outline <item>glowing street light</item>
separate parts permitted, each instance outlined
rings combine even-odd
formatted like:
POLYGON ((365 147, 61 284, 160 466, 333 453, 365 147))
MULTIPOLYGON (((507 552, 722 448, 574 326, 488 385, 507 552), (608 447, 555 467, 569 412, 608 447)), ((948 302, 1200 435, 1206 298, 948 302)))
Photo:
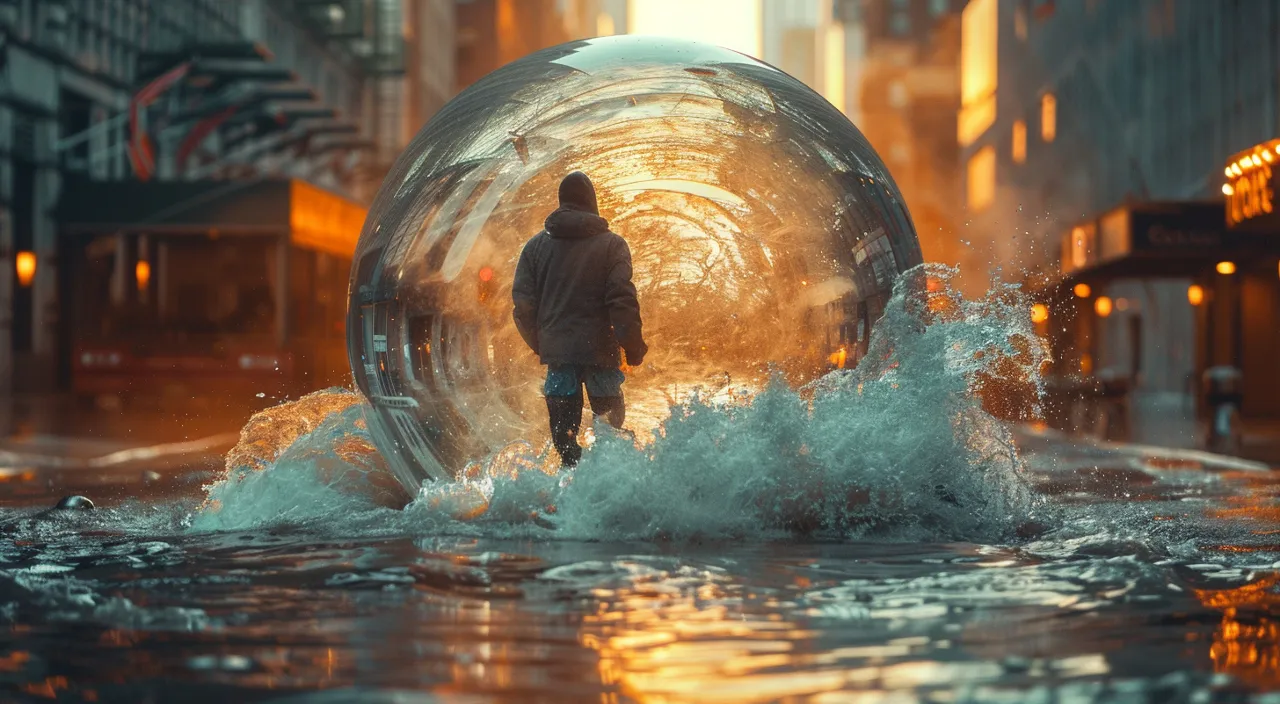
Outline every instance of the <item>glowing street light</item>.
POLYGON ((139 260, 135 266, 135 278, 138 291, 143 292, 147 289, 151 275, 151 268, 149 262, 145 260, 139 260))
POLYGON ((1038 324, 1046 322, 1049 317, 1049 310, 1046 304, 1040 303, 1035 303, 1031 309, 1031 318, 1032 322, 1038 324))
POLYGON ((1086 283, 1081 282, 1076 284, 1073 289, 1075 296, 1082 298, 1088 298, 1091 294, 1091 287, 1086 283))
POLYGON ((15 266, 15 270, 18 282, 21 287, 25 288, 31 285, 35 275, 37 267, 37 258, 35 253, 30 251, 20 251, 16 253, 15 266))
POLYGON ((1187 288, 1187 298, 1189 303, 1193 306, 1199 306, 1204 300, 1205 295, 1204 290, 1200 285, 1192 284, 1187 288))
POLYGON ((1215 266, 1217 272, 1222 275, 1233 275, 1236 271, 1236 265, 1230 261, 1222 261, 1217 263, 1216 268, 1215 266))
POLYGON ((1106 296, 1100 296, 1095 301, 1094 309, 1096 314, 1100 317, 1105 318, 1111 314, 1113 309, 1113 304, 1112 299, 1106 296))

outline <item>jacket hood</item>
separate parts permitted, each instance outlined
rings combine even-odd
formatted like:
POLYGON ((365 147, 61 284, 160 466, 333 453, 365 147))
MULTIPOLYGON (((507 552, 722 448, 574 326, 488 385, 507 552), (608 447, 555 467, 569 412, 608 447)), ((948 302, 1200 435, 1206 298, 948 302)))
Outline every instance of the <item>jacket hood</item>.
POLYGON ((579 239, 601 234, 608 231, 608 222, 603 218, 595 214, 561 206, 547 217, 544 223, 545 230, 551 237, 559 239, 579 239))
POLYGON ((559 187, 559 208, 577 210, 597 215, 599 214, 594 186, 588 176, 580 171, 574 171, 567 175, 562 181, 559 187))

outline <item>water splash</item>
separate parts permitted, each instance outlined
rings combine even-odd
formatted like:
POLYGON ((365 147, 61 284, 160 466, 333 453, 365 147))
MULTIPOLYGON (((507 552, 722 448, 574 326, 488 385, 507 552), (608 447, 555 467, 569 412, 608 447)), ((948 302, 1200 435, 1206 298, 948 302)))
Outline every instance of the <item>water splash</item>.
POLYGON ((360 397, 347 389, 327 389, 255 414, 242 431, 240 442, 228 453, 224 475, 206 487, 207 498, 192 520, 193 530, 238 530, 283 523, 309 522, 331 518, 335 513, 379 507, 402 507, 409 498, 382 462, 368 433, 360 397))
MULTIPOLYGON (((796 390, 777 379, 742 399, 712 402, 697 396, 675 407, 646 444, 602 427, 575 471, 550 471, 546 450, 522 442, 468 468, 461 483, 427 485, 402 513, 380 519, 410 530, 549 531, 566 538, 613 540, 760 537, 801 533, 899 538, 987 539, 1007 535, 1032 514, 1034 505, 1006 419, 1024 419, 1038 412, 1039 371, 1047 356, 1031 328, 1025 299, 1013 285, 997 284, 986 297, 968 302, 952 289, 954 269, 928 264, 904 275, 873 334, 867 357, 857 369, 835 372, 796 390)), ((196 529, 244 528, 282 522, 330 521, 395 502, 388 476, 371 447, 360 406, 349 392, 331 389, 275 411, 287 432, 276 432, 272 419, 255 417, 242 443, 256 451, 231 453, 227 476, 210 487, 207 505, 192 521, 196 529)))

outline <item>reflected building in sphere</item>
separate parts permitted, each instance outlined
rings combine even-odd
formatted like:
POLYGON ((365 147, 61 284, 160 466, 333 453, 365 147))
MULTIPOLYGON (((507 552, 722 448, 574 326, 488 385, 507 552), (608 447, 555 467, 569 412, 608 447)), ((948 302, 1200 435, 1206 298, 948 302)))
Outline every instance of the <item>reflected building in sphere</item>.
POLYGON ((396 162, 373 203, 354 258, 348 318, 349 355, 358 386, 371 402, 370 427, 381 450, 406 486, 453 477, 467 464, 519 440, 546 438, 546 418, 541 392, 543 369, 518 336, 511 318, 511 281, 521 249, 556 204, 558 181, 571 170, 583 170, 595 181, 602 214, 630 245, 651 354, 644 367, 629 372, 626 390, 636 431, 650 430, 669 406, 695 389, 732 396, 758 387, 777 372, 796 385, 859 360, 898 274, 922 261, 912 221, 886 168, 857 128, 818 94, 785 73, 736 52, 688 41, 640 37, 612 37, 570 43, 536 53, 480 79, 441 110, 396 162))

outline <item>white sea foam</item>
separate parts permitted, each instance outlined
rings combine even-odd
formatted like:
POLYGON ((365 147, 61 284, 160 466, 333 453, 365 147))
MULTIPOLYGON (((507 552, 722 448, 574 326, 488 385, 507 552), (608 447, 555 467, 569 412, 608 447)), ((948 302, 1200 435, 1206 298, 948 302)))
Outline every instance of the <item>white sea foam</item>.
POLYGON ((652 441, 639 447, 629 438, 600 428, 577 469, 553 477, 535 468, 543 463, 527 443, 485 461, 480 477, 456 484, 429 486, 401 513, 376 509, 347 482, 339 488, 333 480, 334 448, 347 437, 366 437, 359 405, 335 414, 287 448, 265 470, 239 472, 210 489, 214 505, 193 517, 194 529, 242 529, 285 522, 340 524, 349 520, 395 530, 500 533, 534 531, 567 538, 608 540, 755 537, 810 531, 847 536, 872 534, 900 538, 990 539, 1007 534, 1028 517, 1033 505, 1009 428, 986 412, 978 391, 984 377, 989 386, 1014 367, 1034 396, 1043 354, 1030 327, 1025 302, 1013 286, 997 286, 982 300, 964 301, 947 286, 954 271, 927 265, 906 274, 872 335, 868 356, 856 370, 835 372, 799 390, 777 380, 743 404, 720 404, 695 398, 675 407, 652 441))

